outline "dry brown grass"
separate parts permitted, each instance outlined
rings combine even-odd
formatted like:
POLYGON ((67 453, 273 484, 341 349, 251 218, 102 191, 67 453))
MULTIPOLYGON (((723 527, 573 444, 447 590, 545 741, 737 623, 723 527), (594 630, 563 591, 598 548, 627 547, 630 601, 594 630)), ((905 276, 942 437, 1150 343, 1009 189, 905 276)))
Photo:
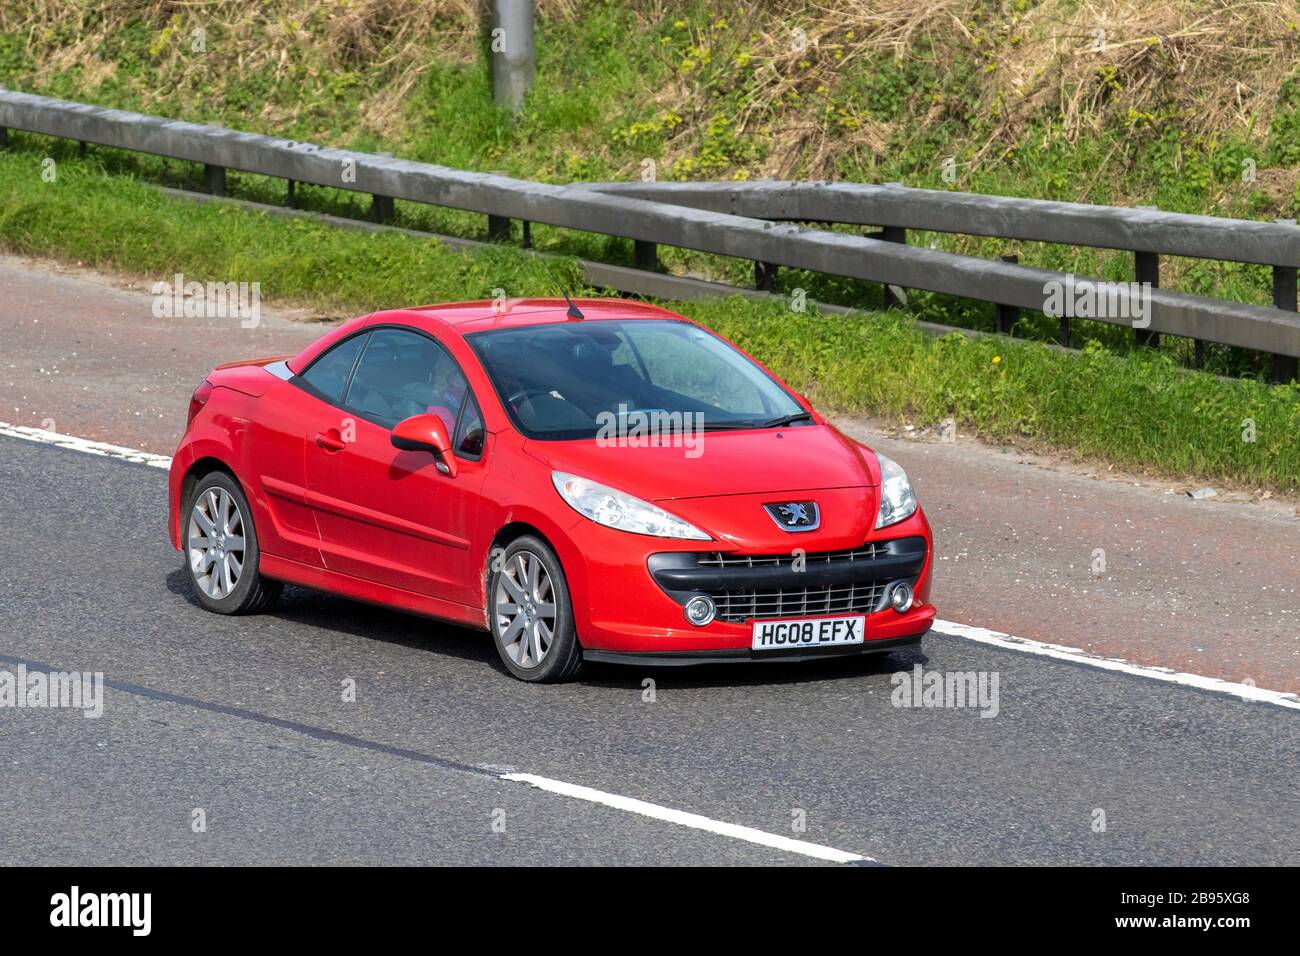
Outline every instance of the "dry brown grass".
POLYGON ((1017 55, 1000 64, 986 95, 1007 103, 1003 137, 1011 141, 1027 118, 1048 110, 1060 117, 1062 133, 1068 140, 1117 120, 1142 123, 1146 117, 1160 117, 1172 109, 1181 110, 1180 126, 1194 135, 1268 129, 1279 88, 1292 70, 1300 44, 1300 6, 1295 2, 1199 2, 1160 0, 1155 2, 1048 0, 1025 15, 1022 40, 1017 55))
MULTIPOLYGON (((849 158, 853 167, 868 168, 901 135, 949 121, 983 129, 978 142, 955 143, 976 166, 1022 143, 1025 127, 1034 123, 1067 140, 1124 123, 1140 138, 1174 115, 1181 129, 1206 138, 1227 131, 1265 135, 1281 83, 1293 72, 1300 48, 1300 0, 1031 0, 1020 10, 1021 0, 770 0, 757 3, 717 4, 725 26, 692 27, 688 43, 708 51, 713 67, 682 72, 678 45, 664 51, 672 79, 628 94, 683 114, 684 122, 670 132, 660 160, 667 166, 698 153, 701 128, 723 108, 736 134, 765 142, 764 155, 733 171, 754 176, 828 177, 849 158), (984 72, 958 96, 925 97, 916 92, 901 118, 878 115, 868 104, 844 118, 823 112, 848 75, 926 56, 941 75, 978 64, 984 72)), ((386 139, 402 139, 405 100, 434 62, 472 63, 479 56, 484 0, 6 0, 0 4, 0 31, 25 34, 30 65, 17 80, 39 88, 54 75, 73 75, 86 99, 118 69, 99 55, 105 39, 132 21, 145 20, 158 32, 152 89, 131 77, 132 89, 145 107, 178 93, 196 104, 221 95, 231 82, 257 70, 292 95, 269 97, 260 115, 264 124, 287 124, 338 98, 338 84, 361 74, 368 97, 356 124, 386 139), (189 30, 204 23, 221 24, 221 58, 188 56, 189 30)), ((645 28, 627 42, 653 46, 682 5, 668 0, 626 0, 645 28)), ((538 0, 541 18, 580 19, 592 0, 538 0)), ((600 151, 609 130, 594 128, 582 137, 600 151)))
MULTIPOLYGON (((995 134, 971 145, 975 164, 1018 143, 1028 121, 1051 117, 1055 134, 1068 140, 1119 122, 1141 131, 1177 111, 1181 127, 1195 135, 1249 130, 1259 137, 1267 130, 1280 85, 1292 73, 1300 46, 1300 3, 1294 0, 1044 0, 1020 10, 1014 1, 999 6, 973 0, 778 0, 754 8, 754 15, 732 30, 752 59, 754 74, 750 93, 735 120, 740 132, 767 134, 772 148, 755 175, 817 177, 829 174, 844 152, 880 153, 897 132, 895 124, 863 112, 849 125, 832 123, 793 104, 835 89, 848 71, 876 69, 883 62, 930 55, 941 73, 977 57, 986 70, 974 97, 965 103, 915 101, 907 112, 908 126, 926 128, 948 117, 963 120, 976 113, 997 119, 995 134), (794 47, 795 30, 803 31, 804 49, 794 47)), ((661 102, 698 101, 703 94, 695 78, 687 75, 659 94, 661 102)), ((696 43, 716 46, 714 57, 729 56, 733 38, 697 35, 696 43)), ((688 150, 692 142, 685 128, 670 147, 688 150)))
POLYGON ((22 78, 40 86, 52 76, 76 71, 81 92, 92 97, 96 88, 114 73, 114 66, 96 56, 107 38, 131 22, 145 21, 158 31, 154 66, 163 83, 135 89, 145 106, 178 93, 201 97, 220 96, 226 80, 264 69, 275 83, 289 80, 296 68, 298 81, 305 79, 302 104, 267 106, 262 117, 284 120, 311 106, 314 97, 329 95, 325 85, 329 76, 364 70, 370 78, 382 77, 377 98, 362 114, 368 126, 383 134, 394 124, 403 99, 431 64, 440 60, 472 60, 477 54, 480 0, 275 0, 269 3, 246 0, 105 0, 96 4, 78 0, 15 0, 0 6, 0 31, 26 34, 30 68, 22 78), (220 27, 220 57, 189 56, 193 30, 200 26, 210 31, 209 49, 216 47, 214 28, 220 27))
MULTIPOLYGON (((802 106, 809 96, 831 92, 849 69, 862 68, 878 57, 901 58, 907 56, 920 36, 944 43, 947 32, 964 30, 962 19, 979 3, 975 0, 784 0, 770 0, 733 13, 724 29, 694 32, 693 45, 708 50, 711 62, 732 64, 742 54, 753 76, 747 81, 747 93, 732 121, 740 134, 761 134, 770 147, 766 158, 749 174, 780 178, 797 175, 815 178, 829 174, 837 155, 847 151, 882 151, 895 132, 893 124, 868 115, 855 116, 851 126, 828 125, 823 117, 802 106)), ((657 91, 657 101, 666 105, 689 104, 699 113, 706 113, 709 95, 727 87, 712 70, 704 87, 699 74, 682 76, 669 88, 657 91)), ((691 127, 687 123, 668 145, 668 163, 692 149, 691 127)), ((647 4, 642 13, 648 25, 663 19, 662 4, 647 4)))
MULTIPOLYGON (((136 92, 145 106, 180 93, 200 98, 221 96, 226 80, 266 68, 276 83, 289 80, 298 64, 305 64, 307 76, 301 103, 266 103, 261 115, 265 121, 285 122, 312 108, 313 101, 329 94, 324 80, 340 73, 364 71, 375 94, 358 116, 368 129, 383 136, 397 133, 403 101, 433 62, 471 62, 478 57, 487 0, 98 0, 8 0, 0 5, 0 32, 26 34, 29 68, 17 79, 42 87, 52 76, 76 72, 79 93, 92 98, 96 89, 115 72, 115 65, 98 58, 105 39, 131 22, 145 21, 158 31, 155 66, 163 81, 152 88, 137 84, 136 92), (221 58, 198 58, 188 55, 192 29, 221 25, 221 58)), ((571 18, 581 14, 581 0, 538 0, 540 17, 571 18)))
POLYGON ((759 34, 755 93, 738 120, 742 131, 761 123, 769 127, 772 148, 759 175, 781 179, 797 174, 818 179, 830 175, 839 154, 852 151, 881 153, 895 134, 895 124, 866 114, 856 115, 852 127, 830 126, 819 116, 791 122, 772 122, 768 104, 794 102, 810 93, 833 90, 844 73, 880 58, 899 59, 908 56, 919 36, 941 41, 947 30, 961 30, 962 18, 972 6, 971 0, 870 0, 822 0, 811 7, 791 2, 779 4, 772 22, 759 34))

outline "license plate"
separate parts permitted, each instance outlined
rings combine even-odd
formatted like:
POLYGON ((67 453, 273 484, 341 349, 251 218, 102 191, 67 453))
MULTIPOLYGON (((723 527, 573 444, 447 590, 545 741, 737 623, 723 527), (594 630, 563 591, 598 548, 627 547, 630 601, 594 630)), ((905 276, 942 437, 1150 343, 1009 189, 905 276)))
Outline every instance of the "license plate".
POLYGON ((752 650, 771 650, 860 644, 864 642, 865 615, 758 621, 753 624, 752 650))

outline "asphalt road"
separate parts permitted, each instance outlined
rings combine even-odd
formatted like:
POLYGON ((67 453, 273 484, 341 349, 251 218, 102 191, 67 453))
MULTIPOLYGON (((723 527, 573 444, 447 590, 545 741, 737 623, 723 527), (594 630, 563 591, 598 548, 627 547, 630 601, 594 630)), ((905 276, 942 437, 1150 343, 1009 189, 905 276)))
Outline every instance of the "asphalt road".
POLYGON ((99 720, 68 711, 0 708, 0 858, 9 863, 806 863, 802 857, 503 781, 493 773, 511 768, 858 853, 887 864, 1300 864, 1299 716, 1294 711, 931 635, 920 649, 848 661, 684 670, 592 667, 573 685, 534 687, 507 678, 485 635, 293 588, 271 614, 231 619, 200 611, 164 535, 165 473, 158 469, 0 437, 0 670, 25 662, 64 670, 103 671, 111 685, 99 720), (998 673, 999 713, 986 719, 977 710, 892 707, 890 674, 917 664, 929 669, 998 673), (342 701, 341 681, 356 680, 356 702, 342 701), (191 832, 196 808, 206 813, 207 832, 191 832), (646 677, 656 680, 654 702, 643 699, 646 677), (1105 811, 1106 830, 1095 832, 1096 809, 1105 811), (801 811, 807 831, 791 829, 801 811))

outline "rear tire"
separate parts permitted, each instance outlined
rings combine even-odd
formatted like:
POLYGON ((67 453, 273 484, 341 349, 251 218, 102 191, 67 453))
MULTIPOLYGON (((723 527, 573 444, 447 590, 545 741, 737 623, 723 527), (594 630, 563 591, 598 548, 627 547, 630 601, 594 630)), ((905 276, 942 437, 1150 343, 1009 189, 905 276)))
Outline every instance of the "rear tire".
POLYGON ((259 572, 260 550, 249 504, 238 483, 225 472, 211 472, 198 481, 190 497, 182 530, 186 570, 195 595, 206 610, 225 615, 257 613, 272 607, 283 589, 282 583, 264 578, 259 572))
POLYGON ((513 540, 494 564, 488 583, 488 618, 494 642, 503 663, 514 677, 528 682, 545 683, 560 682, 573 678, 581 667, 582 653, 573 620, 572 606, 562 565, 550 546, 536 536, 526 535, 513 540))

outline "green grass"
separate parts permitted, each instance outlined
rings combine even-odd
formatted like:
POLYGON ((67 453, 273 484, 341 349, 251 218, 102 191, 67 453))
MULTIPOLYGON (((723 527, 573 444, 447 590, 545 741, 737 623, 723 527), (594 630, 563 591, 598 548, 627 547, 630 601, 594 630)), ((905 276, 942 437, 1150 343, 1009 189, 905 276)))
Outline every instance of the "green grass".
MULTIPOLYGON (((1095 345, 1076 356, 1035 343, 1004 338, 925 335, 905 313, 867 313, 850 317, 793 314, 779 302, 757 303, 739 298, 667 305, 738 342, 824 408, 928 424, 952 415, 966 433, 1165 476, 1235 484, 1295 494, 1300 475, 1300 385, 1276 386, 1187 372, 1159 353, 1122 359, 1095 345), (1254 421, 1255 442, 1242 441, 1246 419, 1254 421)), ((439 243, 394 233, 362 233, 244 211, 229 204, 198 204, 168 198, 150 185, 107 171, 99 158, 60 160, 55 183, 41 181, 40 152, 17 150, 0 153, 0 246, 11 252, 50 256, 153 278, 167 278, 178 271, 197 281, 258 281, 267 303, 310 306, 340 316, 400 305, 507 295, 555 295, 555 286, 539 261, 508 245, 470 254, 454 253, 439 243)), ((554 266, 569 284, 578 282, 573 263, 554 266)))
POLYGON ((454 299, 491 298, 499 287, 509 297, 543 289, 548 276, 540 262, 509 246, 495 247, 475 256, 451 255, 434 241, 422 241, 393 232, 357 233, 298 220, 247 213, 230 204, 199 204, 171 198, 145 183, 104 173, 95 162, 61 161, 54 184, 40 180, 40 157, 33 153, 0 153, 0 245, 12 251, 78 261, 88 265, 163 278, 176 271, 203 282, 225 276, 260 282, 267 300, 308 305, 331 315, 345 316, 399 303, 411 305, 454 299))

